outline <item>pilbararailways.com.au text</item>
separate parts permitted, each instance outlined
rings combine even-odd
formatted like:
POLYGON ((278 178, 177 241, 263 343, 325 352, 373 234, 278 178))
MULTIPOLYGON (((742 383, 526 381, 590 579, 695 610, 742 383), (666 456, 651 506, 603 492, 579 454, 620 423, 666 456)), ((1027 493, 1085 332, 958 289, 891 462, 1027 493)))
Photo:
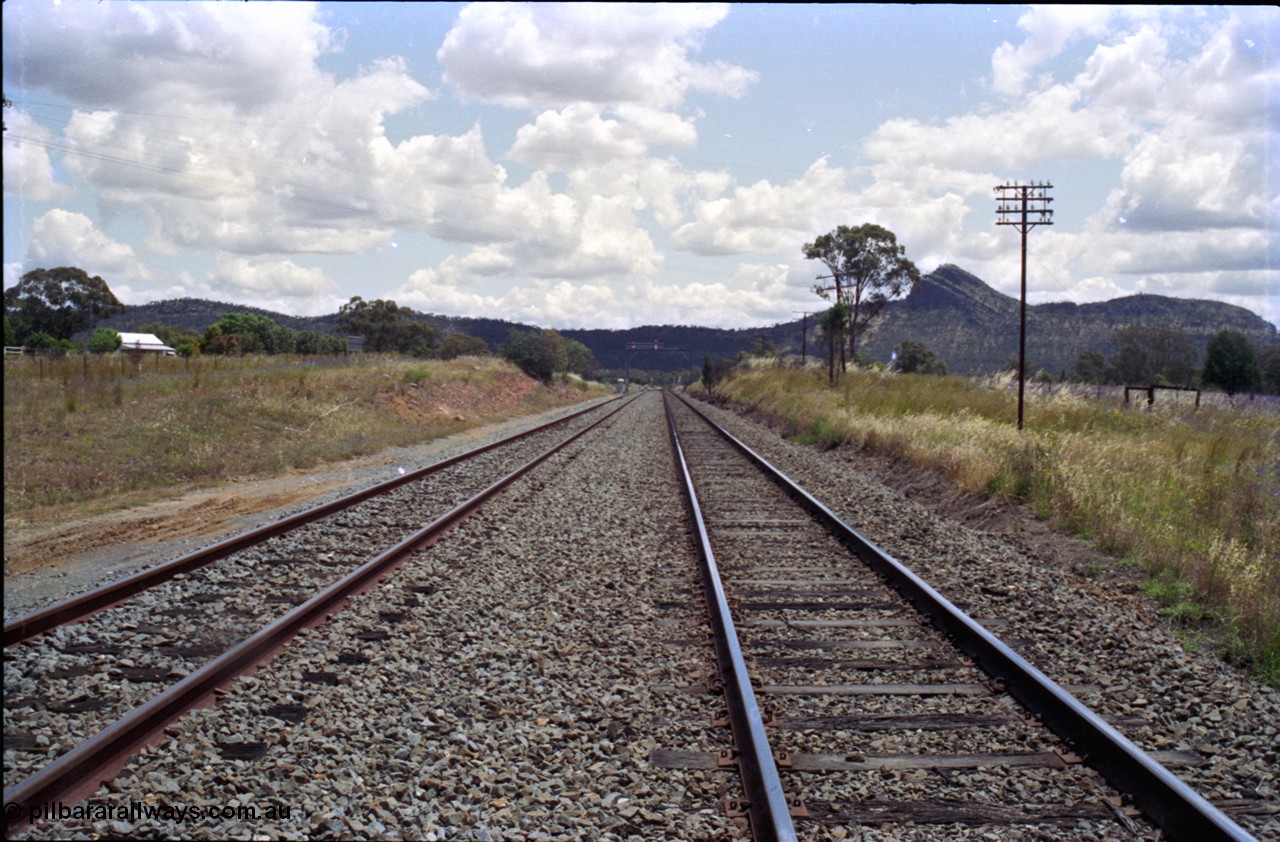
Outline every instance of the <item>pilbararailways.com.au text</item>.
MULTIPOLYGON (((28 806, 25 811, 29 821, 124 821, 135 823, 145 820, 153 820, 189 824, 197 822, 234 820, 250 822, 289 819, 291 812, 290 806, 273 804, 260 808, 255 805, 155 805, 132 801, 126 804, 110 804, 86 802, 74 804, 51 802, 28 806)), ((11 820, 19 818, 24 811, 20 804, 5 804, 5 818, 11 820)))

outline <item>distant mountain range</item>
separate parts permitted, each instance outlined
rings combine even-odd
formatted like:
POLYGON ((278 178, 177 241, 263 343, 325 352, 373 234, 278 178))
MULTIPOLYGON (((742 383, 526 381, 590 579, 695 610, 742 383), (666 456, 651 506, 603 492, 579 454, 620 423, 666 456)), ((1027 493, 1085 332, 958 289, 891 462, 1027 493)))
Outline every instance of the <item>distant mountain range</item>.
MULTIPOLYGON (((953 265, 944 265, 920 279, 906 297, 889 303, 859 342, 859 355, 887 362, 897 344, 909 340, 920 342, 940 356, 952 372, 965 373, 1000 370, 1018 351, 1019 300, 1000 293, 975 276, 953 265)), ((1027 356, 1029 365, 1056 376, 1071 372, 1079 355, 1090 350, 1111 357, 1116 331, 1131 326, 1175 329, 1189 336, 1201 353, 1211 337, 1224 327, 1240 330, 1260 349, 1280 342, 1276 327, 1247 309, 1221 302, 1141 294, 1090 304, 1052 303, 1027 306, 1027 356)), ((785 353, 821 355, 815 315, 807 320, 798 320, 768 327, 735 330, 672 325, 644 326, 625 330, 567 329, 559 332, 588 346, 604 369, 632 368, 667 371, 700 366, 704 357, 731 358, 763 339, 785 353), (656 339, 667 353, 631 351, 629 342, 651 344, 656 339)), ((228 311, 256 312, 292 329, 336 333, 337 316, 297 317, 246 306, 196 299, 179 299, 134 306, 100 325, 128 331, 152 322, 201 332, 228 311)), ((460 331, 482 338, 496 350, 513 329, 529 330, 535 327, 502 319, 421 315, 445 332, 460 331)), ((815 299, 815 311, 823 303, 815 299)))

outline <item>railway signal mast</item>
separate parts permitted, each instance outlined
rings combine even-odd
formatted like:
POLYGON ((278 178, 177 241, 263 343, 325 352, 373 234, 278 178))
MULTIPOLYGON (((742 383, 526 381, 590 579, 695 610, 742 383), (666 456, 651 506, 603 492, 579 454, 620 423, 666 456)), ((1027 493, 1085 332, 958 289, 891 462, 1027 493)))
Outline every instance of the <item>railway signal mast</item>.
POLYGON ((995 187, 997 206, 997 225, 1012 225, 1021 232, 1021 300, 1018 375, 1019 379, 1018 396, 1017 427, 1020 432, 1023 428, 1025 371, 1027 237, 1028 232, 1037 225, 1052 225, 1053 212, 1048 205, 1054 200, 1047 194, 1054 186, 1049 182, 1038 183, 1034 181, 1024 186, 1016 182, 995 187))

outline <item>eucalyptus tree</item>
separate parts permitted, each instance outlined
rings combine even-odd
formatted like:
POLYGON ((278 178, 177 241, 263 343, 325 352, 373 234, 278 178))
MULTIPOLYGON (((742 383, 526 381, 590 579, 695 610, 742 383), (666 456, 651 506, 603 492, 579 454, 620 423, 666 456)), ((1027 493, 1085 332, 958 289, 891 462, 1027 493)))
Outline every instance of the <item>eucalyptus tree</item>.
POLYGON ((1191 337, 1175 329, 1132 325, 1116 332, 1114 339, 1116 349, 1110 360, 1111 375, 1116 382, 1132 385, 1147 385, 1152 384, 1186 386, 1192 382, 1195 372, 1196 349, 1191 337))
POLYGON ((24 274, 18 284, 4 291, 5 315, 9 319, 19 342, 32 333, 43 332, 59 339, 69 339, 72 334, 93 327, 95 322, 124 312, 126 306, 119 301, 101 277, 91 276, 84 270, 77 267, 60 267, 51 269, 34 269, 24 274))
MULTIPOLYGON (((888 301, 905 293, 919 278, 919 272, 914 263, 905 257, 905 247, 898 244, 896 236, 886 228, 872 223, 854 227, 842 225, 803 246, 804 258, 820 260, 831 273, 818 280, 831 280, 830 284, 816 284, 813 290, 825 299, 845 304, 848 309, 847 328, 849 355, 856 358, 856 340, 888 301)), ((844 345, 841 341, 841 371, 846 370, 844 345)))
POLYGON ((428 356, 434 352, 439 342, 439 330, 433 325, 417 317, 413 310, 396 304, 393 300, 365 301, 357 295, 340 307, 337 322, 338 329, 346 333, 364 337, 364 350, 376 352, 396 352, 418 356, 428 356))
POLYGON ((897 371, 909 374, 913 373, 935 375, 946 375, 947 367, 944 360, 922 343, 912 340, 906 340, 898 344, 894 351, 894 367, 897 371))
POLYGON ((569 363, 569 356, 565 340, 557 331, 550 329, 531 331, 523 331, 512 329, 509 333, 507 342, 500 350, 501 356, 514 364, 528 375, 547 383, 551 383, 557 373, 565 371, 569 363))

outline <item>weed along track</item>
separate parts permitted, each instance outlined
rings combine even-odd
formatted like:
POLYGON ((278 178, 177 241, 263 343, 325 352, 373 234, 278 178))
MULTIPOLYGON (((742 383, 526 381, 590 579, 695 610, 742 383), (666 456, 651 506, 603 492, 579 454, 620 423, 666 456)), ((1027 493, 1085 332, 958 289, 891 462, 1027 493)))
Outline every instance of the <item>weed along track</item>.
MULTIPOLYGON (((877 574, 673 398, 672 405, 702 508, 687 508, 662 395, 646 392, 494 452, 484 471, 461 463, 372 500, 180 576, 74 624, 57 626, 6 648, 6 797, 28 808, 8 829, 27 838, 91 837, 725 840, 748 828, 759 838, 1155 838, 1170 816, 1150 790, 1129 793, 1096 770, 1101 749, 1055 735, 1058 713, 1030 714, 1010 677, 992 678, 984 654, 959 649, 877 574), (16 792, 30 773, 92 734, 227 657, 214 651, 288 617, 298 629, 263 636, 245 666, 207 676, 214 703, 193 711, 175 701, 161 733, 101 747, 99 771, 16 792), (705 597, 697 538, 700 516, 723 574, 723 600, 705 597), (501 481, 504 491, 476 509, 461 502, 501 481), (726 636, 706 608, 714 602, 738 633, 726 636), (50 801, 90 809, 32 814, 50 801), (425 537, 424 524, 447 519, 454 528, 425 537), (536 465, 533 460, 572 433, 578 436, 536 465), (756 719, 750 699, 771 717, 756 719)), ((905 522, 904 552, 948 559, 935 580, 1014 649, 1066 675, 1062 682, 1259 839, 1278 835, 1273 769, 1279 699, 1215 686, 1218 676, 1171 668, 1173 652, 1136 654, 1187 684, 1167 710, 1143 705, 1086 651, 1065 654, 1066 642, 1096 651, 1090 628, 1073 638, 1058 631, 1064 610, 1033 581, 984 567, 975 586, 973 567, 987 558, 898 500, 885 505, 868 490, 855 505, 878 531, 905 522), (1185 713, 1192 703, 1209 705, 1231 738, 1210 732, 1207 706, 1185 713)), ((732 418, 845 508, 848 487, 804 466, 811 453, 732 418)), ((1164 829, 1162 838, 1187 838, 1185 824, 1164 829)))

